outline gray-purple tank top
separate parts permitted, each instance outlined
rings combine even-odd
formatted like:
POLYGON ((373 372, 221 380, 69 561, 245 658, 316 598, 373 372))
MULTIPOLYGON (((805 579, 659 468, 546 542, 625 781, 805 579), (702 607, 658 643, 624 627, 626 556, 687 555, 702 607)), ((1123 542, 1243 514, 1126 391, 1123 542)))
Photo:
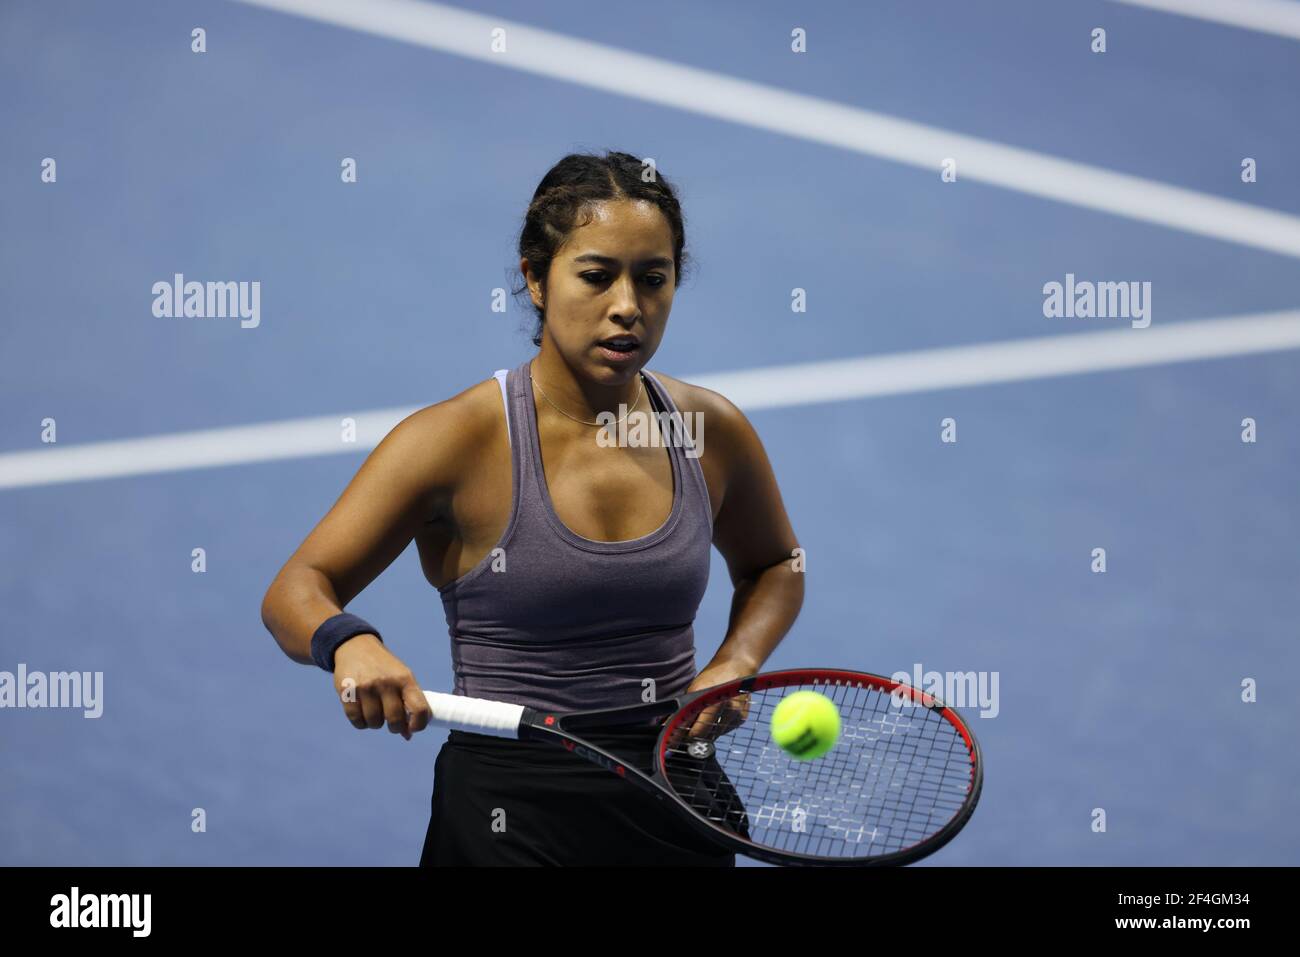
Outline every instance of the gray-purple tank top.
MULTIPOLYGON (((693 622, 708 581, 713 523, 709 495, 700 463, 680 442, 669 444, 674 486, 672 510, 660 528, 641 538, 615 542, 594 541, 575 534, 556 516, 542 467, 529 360, 512 370, 496 372, 505 403, 512 458, 512 505, 508 523, 499 541, 473 569, 439 589, 449 630, 455 679, 453 693, 512 702, 544 710, 570 711, 638 704, 651 680, 656 701, 684 692, 696 675, 693 622)), ((654 412, 678 413, 667 391, 650 373, 641 373, 654 412)))

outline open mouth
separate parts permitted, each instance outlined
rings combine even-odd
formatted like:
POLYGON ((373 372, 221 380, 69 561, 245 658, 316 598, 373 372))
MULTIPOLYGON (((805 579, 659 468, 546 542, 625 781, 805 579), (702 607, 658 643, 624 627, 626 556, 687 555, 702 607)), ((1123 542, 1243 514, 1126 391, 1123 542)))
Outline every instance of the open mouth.
POLYGON ((632 355, 640 349, 640 343, 636 336, 628 336, 617 336, 601 340, 597 344, 604 352, 625 356, 632 355))

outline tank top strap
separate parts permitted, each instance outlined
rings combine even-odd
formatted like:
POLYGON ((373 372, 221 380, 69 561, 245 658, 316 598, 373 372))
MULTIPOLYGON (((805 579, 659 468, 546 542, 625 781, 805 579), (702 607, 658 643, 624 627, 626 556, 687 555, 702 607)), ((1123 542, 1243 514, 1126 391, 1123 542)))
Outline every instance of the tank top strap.
POLYGON ((703 451, 703 415, 692 416, 679 410, 665 386, 650 372, 643 370, 642 376, 654 394, 657 407, 667 414, 667 421, 660 419, 661 440, 669 444, 670 450, 680 463, 679 474, 683 475, 688 487, 683 490, 689 506, 695 508, 697 515, 701 515, 710 529, 714 526, 710 496, 699 457, 703 451))
POLYGON ((510 370, 504 369, 500 369, 493 372, 493 377, 497 380, 500 390, 503 402, 505 413, 508 441, 512 441, 511 432, 511 426, 510 403, 507 387, 507 381, 510 370))
POLYGON ((514 485, 514 511, 529 515, 535 514, 544 507, 543 499, 533 458, 535 420, 530 371, 531 359, 526 359, 507 374, 504 395, 510 427, 510 436, 514 485))

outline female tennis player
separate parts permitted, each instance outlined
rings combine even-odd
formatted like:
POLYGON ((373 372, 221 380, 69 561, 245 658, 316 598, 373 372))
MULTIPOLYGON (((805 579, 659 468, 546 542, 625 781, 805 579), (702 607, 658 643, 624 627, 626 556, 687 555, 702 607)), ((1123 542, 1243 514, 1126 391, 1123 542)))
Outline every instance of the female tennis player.
MULTIPOLYGON (((764 449, 743 413, 717 393, 644 369, 662 341, 686 257, 683 217, 675 191, 661 175, 628 153, 567 155, 547 173, 533 195, 518 242, 521 284, 536 313, 535 356, 403 420, 375 448, 339 499, 279 572, 263 600, 262 619, 290 659, 332 670, 347 718, 357 729, 387 728, 410 739, 431 717, 421 685, 373 625, 342 610, 415 539, 425 578, 439 590, 449 628, 455 693, 559 711, 615 707, 670 697, 757 672, 798 616, 804 590, 801 554, 764 449), (711 542, 725 558, 734 589, 728 631, 707 666, 696 672, 693 621, 707 584, 711 542), (674 414, 688 427, 686 436, 671 428, 674 414)), ((678 822, 652 796, 576 755, 547 744, 452 731, 439 753, 421 865, 648 865, 735 866, 734 856, 678 822)), ((652 739, 631 730, 619 743, 649 771, 652 739)))

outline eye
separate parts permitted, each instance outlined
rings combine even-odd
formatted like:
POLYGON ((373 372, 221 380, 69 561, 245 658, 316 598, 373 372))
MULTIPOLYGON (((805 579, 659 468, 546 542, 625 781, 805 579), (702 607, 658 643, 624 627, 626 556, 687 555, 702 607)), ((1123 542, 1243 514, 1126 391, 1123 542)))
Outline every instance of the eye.
MULTIPOLYGON (((580 274, 580 278, 593 285, 599 285, 608 281, 608 274, 604 271, 594 271, 580 274)), ((661 288, 666 282, 666 277, 658 273, 648 274, 645 279, 650 282, 652 288, 661 288)))

